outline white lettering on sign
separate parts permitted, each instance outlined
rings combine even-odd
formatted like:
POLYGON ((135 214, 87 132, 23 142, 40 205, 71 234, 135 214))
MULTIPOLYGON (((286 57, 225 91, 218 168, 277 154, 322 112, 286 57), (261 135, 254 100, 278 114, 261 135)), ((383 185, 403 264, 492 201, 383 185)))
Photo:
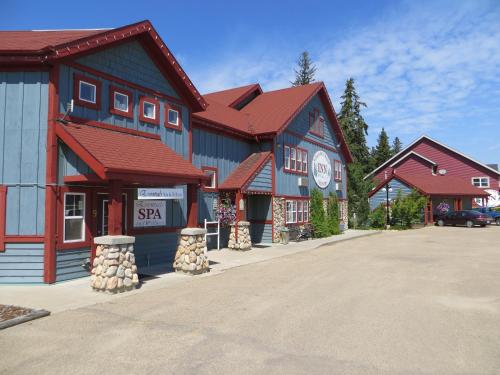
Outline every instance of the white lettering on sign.
POLYGON ((138 188, 137 191, 139 200, 163 199, 184 199, 183 193, 183 189, 179 188, 138 188))
POLYGON ((161 200, 151 201, 138 200, 134 200, 134 227, 149 227, 166 226, 166 202, 161 200))
POLYGON ((316 183, 319 187, 323 189, 327 187, 331 180, 332 170, 331 163, 329 159, 327 154, 323 151, 318 151, 313 155, 312 165, 312 169, 313 177, 316 183))

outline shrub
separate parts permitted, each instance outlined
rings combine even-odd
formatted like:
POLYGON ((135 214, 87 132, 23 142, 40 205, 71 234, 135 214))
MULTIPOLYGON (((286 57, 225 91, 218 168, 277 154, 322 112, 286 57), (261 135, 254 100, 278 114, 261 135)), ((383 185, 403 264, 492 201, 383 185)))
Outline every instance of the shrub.
POLYGON ((419 222, 422 209, 425 207, 426 202, 426 198, 421 195, 416 191, 413 191, 408 195, 403 198, 401 190, 399 190, 396 198, 393 203, 391 209, 392 215, 392 224, 399 228, 404 229, 410 228, 413 223, 419 222))
POLYGON ((312 224, 314 228, 314 236, 319 238, 329 236, 329 230, 326 219, 325 211, 323 207, 323 196, 321 192, 317 189, 313 189, 311 192, 310 214, 311 218, 310 219, 312 224))
POLYGON ((327 211, 327 225, 330 235, 337 235, 341 233, 339 227, 340 223, 339 216, 339 204, 337 195, 331 192, 330 192, 328 200, 327 211))
POLYGON ((384 204, 380 204, 376 209, 371 212, 369 217, 370 219, 370 226, 374 228, 381 229, 385 228, 386 222, 386 209, 384 204))

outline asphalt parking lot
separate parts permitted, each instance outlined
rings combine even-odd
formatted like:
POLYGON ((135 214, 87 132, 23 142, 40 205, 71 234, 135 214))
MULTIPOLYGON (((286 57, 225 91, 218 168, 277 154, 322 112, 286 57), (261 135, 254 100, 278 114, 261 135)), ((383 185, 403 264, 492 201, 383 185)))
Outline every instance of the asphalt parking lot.
POLYGON ((310 251, 231 269, 215 276, 186 278, 186 282, 92 306, 55 314, 49 317, 0 331, 0 373, 11 374, 79 373, 228 374, 500 374, 500 227, 491 226, 486 228, 433 227, 403 232, 390 232, 340 243, 310 251))

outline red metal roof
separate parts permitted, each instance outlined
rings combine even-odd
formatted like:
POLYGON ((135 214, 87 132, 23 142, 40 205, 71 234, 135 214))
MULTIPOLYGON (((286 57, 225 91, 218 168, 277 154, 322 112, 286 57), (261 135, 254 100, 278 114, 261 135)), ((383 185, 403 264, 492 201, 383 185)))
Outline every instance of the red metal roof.
POLYGON ((234 88, 216 92, 210 93, 203 95, 205 99, 213 102, 217 102, 226 106, 231 107, 235 106, 242 100, 250 94, 256 91, 262 94, 262 90, 259 84, 251 84, 245 86, 234 88))
MULTIPOLYGON (((446 175, 442 176, 429 174, 423 175, 394 173, 389 180, 396 179, 414 188, 423 194, 428 195, 451 196, 466 196, 475 197, 490 196, 483 189, 473 186, 470 181, 456 176, 446 175)), ((377 192, 381 188, 385 186, 386 182, 381 182, 375 189, 370 192, 369 196, 371 196, 377 192)))
POLYGON ((205 174, 179 155, 162 143, 160 139, 125 133, 87 125, 73 124, 62 125, 58 124, 56 128, 56 134, 65 143, 103 180, 116 179, 127 179, 131 176, 143 176, 140 182, 147 183, 150 176, 173 178, 179 183, 195 180, 206 179, 205 174))
POLYGON ((226 190, 242 189, 246 185, 249 183, 251 178, 257 174, 264 165, 266 161, 270 159, 271 152, 268 151, 264 152, 260 152, 252 154, 246 159, 236 168, 233 171, 219 187, 219 189, 226 190))

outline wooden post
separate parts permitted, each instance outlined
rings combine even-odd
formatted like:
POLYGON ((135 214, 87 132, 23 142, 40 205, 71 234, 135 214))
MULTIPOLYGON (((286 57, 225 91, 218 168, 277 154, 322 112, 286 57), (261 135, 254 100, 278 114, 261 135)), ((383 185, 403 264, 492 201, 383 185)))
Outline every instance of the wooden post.
POLYGON ((110 197, 108 205, 108 235, 122 235, 122 229, 123 225, 122 220, 122 199, 123 201, 121 190, 122 185, 121 181, 115 180, 110 181, 110 197))
POLYGON ((188 200, 188 212, 187 227, 198 227, 198 203, 197 184, 188 184, 187 190, 188 200))
POLYGON ((429 201, 427 201, 424 208, 424 225, 427 225, 428 223, 429 204, 429 201))
POLYGON ((434 222, 433 211, 433 207, 432 198, 433 197, 429 196, 430 212, 430 224, 433 224, 434 222))

